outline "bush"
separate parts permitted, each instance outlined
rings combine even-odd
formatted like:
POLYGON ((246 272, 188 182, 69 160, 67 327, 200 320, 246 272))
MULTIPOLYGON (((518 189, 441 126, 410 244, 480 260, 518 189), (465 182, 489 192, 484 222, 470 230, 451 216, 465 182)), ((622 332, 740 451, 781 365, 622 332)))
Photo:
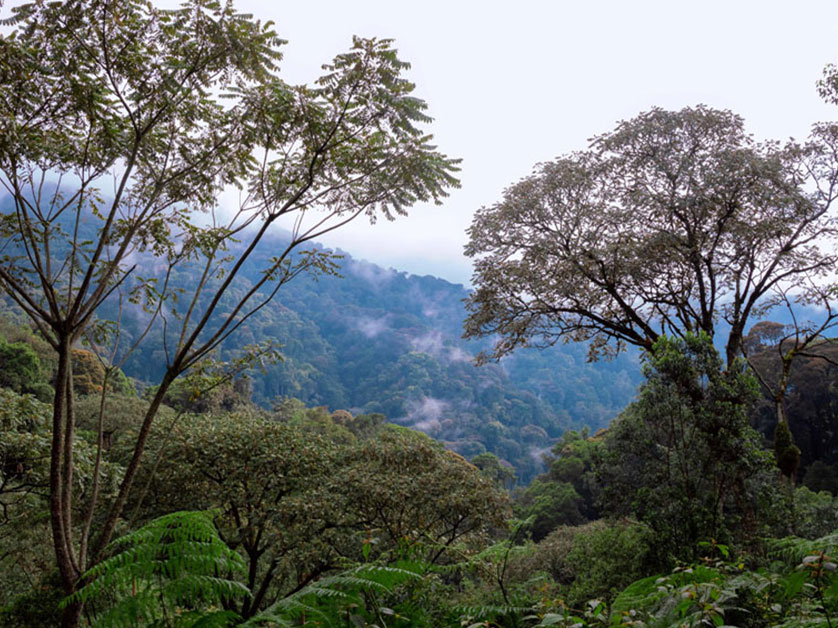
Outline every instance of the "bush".
POLYGON ((10 388, 16 392, 33 392, 33 387, 40 383, 41 373, 40 361, 34 350, 24 342, 7 343, 5 339, 0 336, 0 363, 2 367, 0 371, 0 387, 10 388))
POLYGON ((795 492, 795 531, 798 536, 809 539, 813 539, 824 536, 838 529, 838 501, 827 491, 815 492, 802 485, 795 492))
POLYGON ((651 573, 651 550, 654 544, 654 536, 652 530, 646 526, 632 521, 625 520, 618 522, 609 523, 587 534, 578 535, 574 538, 572 548, 566 558, 569 568, 576 574, 567 596, 567 602, 576 606, 595 598, 610 601, 623 589, 636 580, 651 573))
POLYGON ((539 564, 535 567, 545 571, 558 583, 565 587, 564 598, 571 606, 578 607, 593 598, 609 601, 631 583, 653 572, 653 566, 650 560, 654 537, 651 529, 644 525, 629 520, 611 521, 600 520, 579 526, 563 526, 556 529, 538 545, 539 564))

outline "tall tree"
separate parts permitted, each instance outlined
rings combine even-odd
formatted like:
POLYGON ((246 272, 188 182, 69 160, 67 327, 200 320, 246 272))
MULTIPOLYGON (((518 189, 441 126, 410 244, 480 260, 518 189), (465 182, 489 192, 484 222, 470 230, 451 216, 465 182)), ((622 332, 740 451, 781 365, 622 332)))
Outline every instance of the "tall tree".
MULTIPOLYGON (((389 40, 355 40, 351 51, 335 58, 314 87, 288 85, 278 77, 282 41, 271 28, 216 0, 192 0, 176 10, 160 10, 147 0, 81 0, 62 3, 34 2, 11 9, 12 33, 0 37, 0 182, 10 198, 0 214, 0 286, 29 317, 57 354, 50 477, 51 522, 57 563, 66 590, 71 593, 89 558, 97 559, 112 535, 133 482, 154 417, 172 381, 205 358, 276 293, 282 284, 305 270, 330 268, 322 253, 293 255, 299 245, 363 215, 393 218, 417 201, 439 201, 456 182, 456 162, 437 152, 419 126, 429 120, 389 40), (89 541, 89 524, 76 540, 73 516, 74 428, 71 350, 87 333, 100 343, 104 336, 93 331, 119 328, 97 324, 97 314, 108 299, 143 307, 142 317, 164 329, 165 374, 146 414, 116 500, 109 505, 97 538, 89 541), (290 245, 274 253, 260 280, 242 287, 238 281, 241 267, 278 222, 292 230, 290 245), (191 295, 172 291, 168 279, 184 265, 199 265, 191 295), (221 210, 216 199, 230 187, 240 190, 238 206, 221 210), (233 240, 239 242, 236 257, 224 252, 233 240)), ((80 607, 71 604, 65 613, 64 626, 76 626, 80 607)), ((95 499, 88 508, 87 522, 93 518, 95 499)))
POLYGON ((674 111, 655 109, 620 123, 614 131, 594 138, 589 149, 538 166, 534 174, 509 188, 500 202, 477 212, 466 253, 475 258, 475 290, 468 303, 467 337, 500 336, 488 357, 499 358, 521 345, 550 345, 560 340, 590 340, 591 357, 615 353, 628 344, 650 349, 661 334, 679 336, 698 331, 714 336, 722 319, 727 324, 726 357, 728 365, 740 354, 745 326, 770 300, 776 289, 796 283, 815 285, 836 266, 838 226, 830 210, 838 192, 838 125, 817 124, 806 143, 757 143, 745 133, 742 119, 730 112, 700 106, 674 111))

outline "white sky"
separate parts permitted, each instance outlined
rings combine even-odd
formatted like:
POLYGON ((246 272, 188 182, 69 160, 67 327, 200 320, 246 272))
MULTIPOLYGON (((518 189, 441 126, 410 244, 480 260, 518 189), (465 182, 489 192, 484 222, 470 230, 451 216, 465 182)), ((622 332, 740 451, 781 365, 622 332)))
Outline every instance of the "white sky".
POLYGON ((277 32, 286 40, 283 76, 289 83, 310 83, 319 76, 321 65, 349 47, 352 35, 394 38, 402 59, 413 64, 408 77, 417 84, 417 95, 425 99, 435 120, 431 128, 443 153, 462 158, 462 189, 453 191, 443 207, 416 206, 407 218, 370 225, 362 220, 331 235, 324 243, 376 263, 419 274, 434 274, 456 282, 468 283, 472 270, 462 251, 473 211, 500 199, 504 188, 530 173, 534 164, 586 146, 586 138, 611 130, 618 120, 629 118, 655 105, 673 109, 700 103, 737 112, 745 118, 748 129, 761 139, 803 137, 812 122, 838 118, 838 109, 820 101, 815 86, 825 64, 838 61, 838 0, 701 0, 540 0, 499 1, 427 0, 409 3, 397 0, 305 0, 294 2, 235 0, 238 9, 275 22, 277 32))

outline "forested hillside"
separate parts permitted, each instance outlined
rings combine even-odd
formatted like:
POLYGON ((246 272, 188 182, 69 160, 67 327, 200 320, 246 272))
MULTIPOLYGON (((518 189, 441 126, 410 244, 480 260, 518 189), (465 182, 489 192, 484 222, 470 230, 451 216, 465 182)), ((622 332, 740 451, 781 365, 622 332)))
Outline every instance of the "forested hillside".
MULTIPOLYGON (((585 345, 563 343, 546 350, 524 350, 497 363, 474 366, 475 355, 489 343, 461 339, 467 289, 432 276, 420 277, 370 264, 343 252, 332 253, 315 244, 313 250, 332 256, 328 273, 301 275, 283 287, 281 294, 249 319, 216 357, 223 360, 239 354, 242 346, 271 342, 278 346, 280 359, 247 372, 254 402, 267 408, 287 397, 332 410, 345 409, 357 413, 381 413, 391 422, 420 429, 468 458, 488 450, 513 466, 524 483, 542 470, 541 456, 567 428, 602 428, 631 400, 642 377, 636 352, 629 352, 609 361, 587 362, 585 345)), ((142 343, 127 356, 123 371, 143 385, 154 385, 166 368, 161 319, 147 332, 142 343)), ((246 292, 259 278, 272 253, 289 245, 290 234, 281 232, 266 239, 264 253, 253 255, 243 266, 234 294, 246 292)), ((201 266, 186 264, 169 275, 169 289, 185 291, 200 278, 201 266)), ((122 318, 123 352, 142 333, 148 319, 134 312, 122 318)), ((151 255, 137 256, 145 280, 163 281, 163 267, 151 255)), ((100 317, 119 319, 116 298, 102 304, 100 317)), ((93 237, 94 217, 82 215, 79 228, 83 237, 93 237)), ((0 208, 11 209, 11 198, 0 199, 0 208)), ((234 258, 242 248, 234 243, 228 252, 234 258)))
MULTIPOLYGON (((611 362, 586 363, 584 346, 563 344, 549 351, 522 351, 499 364, 473 365, 474 355, 487 344, 461 340, 466 289, 431 276, 419 277, 369 264, 344 253, 336 260, 338 276, 300 276, 283 288, 281 295, 255 315, 225 347, 230 355, 242 345, 274 339, 280 346, 281 361, 250 373, 254 401, 266 407, 284 397, 298 398, 308 405, 385 415, 388 420, 422 430, 468 457, 488 450, 513 464, 524 481, 540 469, 540 455, 565 429, 584 426, 603 427, 631 399, 640 380, 639 364, 634 355, 624 355, 611 362)), ((159 339, 153 333, 125 364, 126 374, 153 383, 161 374, 148 365, 163 364, 159 339)), ((242 290, 257 277, 266 260, 257 257, 247 263, 237 289, 242 290)), ((288 242, 279 235, 265 250, 276 250, 288 242)), ((172 283, 186 283, 195 273, 187 270, 172 283)))

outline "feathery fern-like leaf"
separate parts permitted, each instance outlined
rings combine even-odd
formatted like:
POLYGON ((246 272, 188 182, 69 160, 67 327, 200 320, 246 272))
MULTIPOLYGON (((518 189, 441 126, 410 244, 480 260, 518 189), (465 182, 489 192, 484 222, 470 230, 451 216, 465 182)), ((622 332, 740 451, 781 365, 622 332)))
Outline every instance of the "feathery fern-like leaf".
POLYGON ((244 585, 232 579, 232 574, 244 571, 244 561, 221 540, 213 522, 211 513, 183 511, 157 518, 136 531, 122 536, 107 548, 112 555, 87 571, 81 580, 87 583, 62 603, 80 602, 88 605, 94 617, 93 627, 114 628, 156 625, 184 628, 228 626, 241 618, 230 611, 219 611, 213 607, 225 601, 247 596, 251 594, 244 585))

